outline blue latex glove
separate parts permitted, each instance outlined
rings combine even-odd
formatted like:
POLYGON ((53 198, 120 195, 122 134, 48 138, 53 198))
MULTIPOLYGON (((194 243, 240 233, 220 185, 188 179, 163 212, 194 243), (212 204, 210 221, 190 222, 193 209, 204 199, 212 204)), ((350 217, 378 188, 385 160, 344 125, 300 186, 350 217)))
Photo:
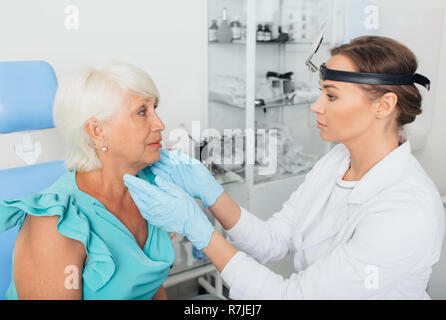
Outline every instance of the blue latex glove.
POLYGON ((197 203, 186 193, 179 187, 159 176, 155 176, 155 182, 158 186, 153 185, 144 180, 128 174, 124 175, 124 183, 128 188, 130 193, 142 216, 152 224, 168 232, 173 232, 181 234, 190 240, 195 247, 199 249, 207 247, 211 238, 212 234, 215 229, 197 203))
POLYGON ((192 158, 178 150, 173 150, 169 151, 164 149, 159 149, 161 155, 159 161, 155 163, 151 166, 152 172, 165 179, 170 181, 179 186, 193 198, 200 199, 204 207, 208 208, 214 204, 219 196, 223 193, 224 189, 215 179, 203 163, 196 159, 192 158))

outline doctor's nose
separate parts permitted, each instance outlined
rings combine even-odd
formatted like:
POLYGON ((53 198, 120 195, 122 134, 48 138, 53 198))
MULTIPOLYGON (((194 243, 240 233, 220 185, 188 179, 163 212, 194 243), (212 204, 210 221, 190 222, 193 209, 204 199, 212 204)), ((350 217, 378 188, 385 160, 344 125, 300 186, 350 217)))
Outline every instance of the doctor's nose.
POLYGON ((321 100, 321 97, 320 97, 311 105, 310 109, 313 113, 320 114, 321 114, 325 113, 325 109, 320 100, 321 100))

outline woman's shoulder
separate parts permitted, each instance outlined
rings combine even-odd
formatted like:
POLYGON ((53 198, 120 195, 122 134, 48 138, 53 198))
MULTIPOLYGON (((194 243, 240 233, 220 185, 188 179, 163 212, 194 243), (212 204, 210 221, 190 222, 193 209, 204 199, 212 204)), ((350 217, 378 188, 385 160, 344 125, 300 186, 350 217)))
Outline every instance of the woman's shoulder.
POLYGON ((26 251, 26 256, 30 256, 41 257, 45 256, 49 259, 54 258, 61 259, 64 257, 73 261, 83 261, 86 256, 86 251, 83 243, 73 238, 66 236, 58 231, 58 216, 43 216, 27 215, 24 219, 23 223, 16 240, 16 245, 15 252, 20 251, 21 248, 26 251))
POLYGON ((377 196, 370 200, 367 207, 373 213, 390 220, 399 224, 405 223, 407 228, 409 223, 414 232, 423 232, 430 237, 436 237, 443 233, 445 220, 444 215, 444 210, 439 192, 434 183, 423 169, 414 156, 410 155, 409 160, 403 166, 401 175, 393 183, 382 190, 377 196))
POLYGON ((52 216, 42 217, 27 215, 15 241, 14 256, 14 285, 16 290, 16 294, 22 299, 51 298, 65 298, 76 299, 81 297, 81 290, 62 290, 61 282, 63 284, 67 276, 66 272, 68 267, 72 268, 75 267, 78 271, 76 280, 79 284, 81 280, 79 277, 82 273, 83 266, 86 256, 86 250, 82 243, 73 239, 64 236, 57 231, 57 217, 52 216), (47 284, 42 287, 42 282, 47 284))
POLYGON ((84 280, 88 280, 90 288, 95 291, 102 287, 113 275, 115 267, 110 250, 104 242, 91 228, 90 213, 93 207, 94 198, 84 195, 76 187, 73 171, 67 171, 53 184, 37 194, 28 195, 22 198, 0 201, 0 232, 19 225, 20 233, 25 221, 30 224, 27 233, 31 232, 37 236, 41 242, 50 241, 67 248, 71 247, 70 254, 78 255, 82 253, 88 255, 88 261, 83 273, 84 280))
POLYGON ((383 198, 394 198, 398 199, 402 202, 411 203, 427 210, 441 211, 441 215, 445 215, 442 209, 441 198, 440 194, 435 184, 419 162, 411 153, 408 159, 403 166, 399 178, 380 195, 383 198))

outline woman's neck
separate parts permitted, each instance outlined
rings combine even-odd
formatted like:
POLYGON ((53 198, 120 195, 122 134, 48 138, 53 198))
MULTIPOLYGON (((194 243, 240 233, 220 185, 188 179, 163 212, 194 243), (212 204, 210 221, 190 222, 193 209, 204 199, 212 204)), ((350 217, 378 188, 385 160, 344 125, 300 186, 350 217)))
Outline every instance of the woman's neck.
POLYGON ((348 149, 350 153, 351 164, 344 177, 344 180, 349 181, 358 181, 373 167, 399 146, 399 142, 398 135, 387 136, 366 135, 355 138, 354 140, 345 142, 344 144, 348 149))
POLYGON ((115 166, 111 166, 104 164, 102 168, 86 172, 77 172, 76 178, 79 189, 91 195, 101 201, 106 201, 118 205, 126 203, 129 199, 131 197, 125 184, 123 177, 126 173, 136 175, 140 170, 115 166))

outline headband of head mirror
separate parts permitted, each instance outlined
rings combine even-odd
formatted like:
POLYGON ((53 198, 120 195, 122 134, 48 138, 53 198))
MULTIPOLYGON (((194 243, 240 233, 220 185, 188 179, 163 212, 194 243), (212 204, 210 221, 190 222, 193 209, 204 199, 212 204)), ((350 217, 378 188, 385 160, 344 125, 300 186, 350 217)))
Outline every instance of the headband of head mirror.
POLYGON ((410 85, 416 83, 422 85, 429 91, 431 82, 428 78, 417 73, 413 74, 383 74, 373 73, 351 72, 328 69, 324 63, 319 69, 311 60, 317 52, 323 41, 326 25, 323 24, 319 35, 313 44, 308 57, 305 62, 311 71, 315 72, 319 71, 321 80, 329 80, 354 83, 376 85, 410 85))
POLYGON ((361 84, 380 85, 410 85, 416 83, 424 86, 429 92, 430 88, 430 80, 426 77, 417 73, 413 74, 383 74, 373 73, 351 72, 328 69, 325 64, 322 64, 319 70, 321 80, 329 80, 361 84))

